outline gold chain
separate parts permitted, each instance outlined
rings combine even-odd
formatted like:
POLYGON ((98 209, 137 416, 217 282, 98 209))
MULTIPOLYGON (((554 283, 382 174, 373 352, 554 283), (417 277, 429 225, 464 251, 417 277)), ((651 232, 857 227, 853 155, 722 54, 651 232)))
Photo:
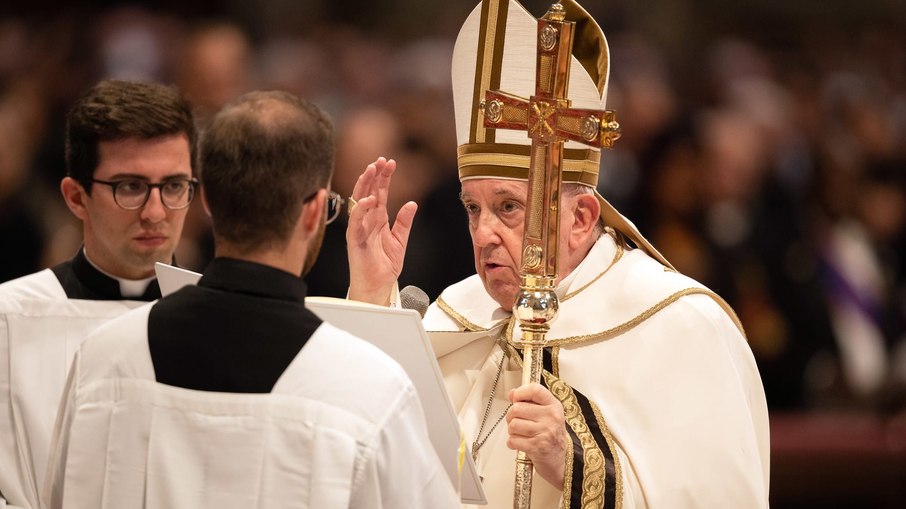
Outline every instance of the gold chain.
POLYGON ((502 356, 494 382, 491 389, 489 398, 479 430, 473 443, 471 449, 473 460, 477 461, 478 450, 481 448, 491 435, 494 430, 504 418, 512 403, 510 403, 486 434, 482 440, 481 436, 488 418, 503 369, 507 356, 506 348, 502 348, 502 356))

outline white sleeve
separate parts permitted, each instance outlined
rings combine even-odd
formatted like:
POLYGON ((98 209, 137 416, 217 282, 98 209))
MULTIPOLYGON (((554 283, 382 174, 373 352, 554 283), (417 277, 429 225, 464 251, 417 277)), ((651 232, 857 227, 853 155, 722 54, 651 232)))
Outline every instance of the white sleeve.
POLYGON ((78 385, 81 350, 76 354, 70 369, 68 379, 61 400, 50 445, 45 482, 41 496, 42 504, 45 508, 57 508, 62 509, 65 474, 71 428, 75 410, 78 385))
POLYGON ((461 507, 459 498, 429 439, 423 411, 413 386, 409 384, 388 415, 375 440, 372 455, 368 458, 359 478, 354 481, 351 507, 362 508, 430 507, 440 509, 461 507))
POLYGON ((8 319, 6 313, 0 313, 0 351, 7 357, 0 364, 0 508, 19 509, 28 509, 28 506, 17 506, 10 503, 6 497, 26 501, 26 496, 23 490, 25 479, 20 469, 19 452, 17 441, 17 431, 13 414, 9 359, 10 352, 9 327, 8 319))

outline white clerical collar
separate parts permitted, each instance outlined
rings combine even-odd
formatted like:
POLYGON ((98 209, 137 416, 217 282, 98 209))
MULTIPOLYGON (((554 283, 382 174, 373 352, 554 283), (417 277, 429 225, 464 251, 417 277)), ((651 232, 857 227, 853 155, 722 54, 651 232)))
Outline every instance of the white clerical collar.
POLYGON ((119 282, 121 296, 124 298, 137 297, 142 297, 150 284, 155 278, 155 276, 137 280, 131 280, 114 276, 105 271, 92 261, 83 247, 83 253, 87 261, 97 270, 106 276, 119 282))
POLYGON ((577 275, 579 271, 579 266, 577 266, 572 272, 561 280, 558 284, 555 291, 556 291, 558 297, 561 299, 567 294, 568 294, 571 286, 577 275))
MULTIPOLYGON (((586 264, 591 264, 597 270, 595 266, 608 256, 612 258, 616 251, 616 244, 610 235, 604 233, 598 239, 583 259, 570 274, 563 278, 558 284, 555 291, 561 300, 569 293, 579 274, 582 273, 586 264)), ((583 280, 578 285, 584 284, 588 281, 583 280)), ((588 279, 587 277, 582 279, 588 279)), ((577 288, 581 287, 577 285, 577 288)))

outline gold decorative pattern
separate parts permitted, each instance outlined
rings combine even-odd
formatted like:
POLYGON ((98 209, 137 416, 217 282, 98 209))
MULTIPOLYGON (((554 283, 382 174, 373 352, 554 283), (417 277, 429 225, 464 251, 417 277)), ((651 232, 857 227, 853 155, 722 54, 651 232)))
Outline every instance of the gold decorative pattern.
MULTIPOLYGON (((478 178, 506 178, 524 180, 528 177, 527 170, 530 165, 531 146, 527 145, 507 144, 470 143, 458 146, 459 179, 478 178)), ((582 183, 590 186, 597 186, 600 164, 600 151, 588 149, 564 149, 564 157, 562 165, 564 183, 582 183)))
POLYGON ((621 126, 616 120, 616 113, 610 110, 604 111, 604 119, 600 126, 601 146, 605 148, 613 148, 615 141, 621 137, 621 126))
MULTIPOLYGON (((540 239, 542 235, 542 223, 543 217, 542 210, 535 208, 529 208, 527 212, 530 214, 527 223, 527 233, 531 238, 540 239)), ((529 170, 539 173, 532 180, 532 188, 529 197, 534 196, 543 196, 545 182, 543 176, 544 168, 543 164, 529 170)), ((547 157, 546 150, 546 145, 539 144, 534 147, 535 152, 534 157, 538 160, 543 160, 547 157)))
MULTIPOLYGON (((529 156, 531 153, 531 145, 523 145, 498 143, 492 144, 471 143, 458 146, 457 153, 459 156, 466 155, 487 155, 500 154, 529 156)), ((600 163, 601 158, 601 154, 599 150, 584 148, 566 148, 564 151, 564 157, 569 159, 578 160, 586 160, 594 162, 596 164, 600 163)))
POLYGON ((565 21, 566 13, 564 7, 560 3, 556 3, 551 6, 546 14, 545 13, 544 19, 560 22, 565 21))
MULTIPOLYGON (((509 2, 505 0, 486 2, 484 6, 486 11, 482 12, 482 25, 484 29, 479 36, 479 53, 476 63, 476 73, 473 94, 473 112, 477 111, 479 103, 484 97, 485 91, 499 87, 500 77, 502 70, 503 49, 509 2)), ((493 143, 495 139, 495 131, 483 128, 483 123, 479 114, 472 115, 470 130, 470 139, 476 142, 486 142, 493 143)))
POLYGON ((498 123, 501 119, 503 115, 503 107, 502 103, 498 100, 493 100, 484 104, 484 112, 486 117, 490 122, 494 123, 498 123))
POLYGON ((565 466, 564 475, 564 483, 562 492, 564 495, 561 499, 561 504, 559 509, 570 509, 571 497, 565 495, 571 493, 572 487, 573 468, 574 458, 574 452, 573 447, 570 445, 566 450, 565 466))
POLYGON ((559 359, 560 347, 553 347, 550 349, 551 355, 551 371, 554 376, 559 378, 559 359))
MULTIPOLYGON (((730 308, 716 293, 704 288, 687 288, 673 294, 649 308, 634 318, 624 323, 599 333, 548 340, 547 346, 559 346, 574 345, 607 339, 618 336, 634 328, 684 296, 693 295, 706 295, 712 298, 726 310, 730 308)), ((744 330, 734 312, 730 317, 744 335, 744 330)))
MULTIPOLYGON (((707 295, 717 302, 732 320, 742 335, 746 337, 744 328, 737 315, 725 300, 712 291, 705 288, 687 288, 673 294, 649 308, 634 318, 622 324, 598 333, 555 339, 547 339, 546 347, 556 348, 575 345, 612 338, 622 334, 637 326, 682 297, 690 295, 707 295)), ((437 300, 438 306, 467 331, 474 332, 489 330, 471 322, 451 308, 440 296, 437 300)), ((623 252, 621 245, 617 254, 609 267, 587 284, 561 299, 561 303, 581 292, 605 274, 619 259, 623 252)), ((515 320, 512 316, 508 319, 508 324, 505 334, 508 345, 512 346, 515 320)), ((553 364, 557 369, 559 365, 553 364)))
POLYGON ((603 415, 600 411, 599 406, 589 399, 588 402, 591 407, 600 428, 610 451, 612 456, 615 470, 615 493, 616 509, 622 509, 623 492, 622 471, 621 464, 616 447, 615 443, 607 425, 603 415))
POLYGON ((510 122, 515 122, 527 124, 528 120, 528 112, 525 108, 521 108, 510 104, 503 104, 503 120, 510 122))
MULTIPOLYGON (((545 380, 551 393, 560 401, 563 407, 567 425, 571 428, 578 438, 583 450, 583 480, 581 509, 603 507, 606 485, 606 460, 603 452, 589 429, 572 388, 560 379, 545 372, 545 380)), ((604 434, 612 451, 612 439, 608 433, 604 434)), ((618 456, 613 455, 615 466, 619 461, 618 456)), ((565 491, 566 485, 564 485, 564 494, 569 493, 565 491)), ((620 471, 618 465, 615 470, 620 471)), ((603 423, 599 420, 599 426, 603 423)))
POLYGON ((450 316, 459 326, 464 328, 466 331, 471 332, 488 331, 489 329, 476 325, 454 310, 443 300, 441 295, 436 301, 437 306, 450 316))
POLYGON ((546 25, 542 30, 539 37, 539 44, 544 51, 551 51, 557 45, 558 32, 556 28, 550 25, 546 25))
MULTIPOLYGON (((459 179, 476 178, 508 178, 522 180, 527 180, 527 172, 530 162, 530 156, 515 155, 503 153, 494 153, 482 154, 471 153, 458 155, 459 179)), ((599 168, 599 163, 594 161, 580 159, 578 160, 565 158, 563 162, 563 183, 581 183, 591 186, 596 186, 599 168)))
POLYGON ((535 244, 525 246, 523 253, 523 267, 529 269, 535 269, 540 266, 542 255, 541 247, 535 244))
POLYGON ((588 115, 582 121, 581 130, 581 134, 584 139, 589 142, 593 142, 598 136, 600 132, 600 123, 596 116, 588 115))
POLYGON ((529 135, 536 135, 540 132, 542 136, 549 136, 553 134, 554 130, 549 123, 549 119, 553 116, 556 111, 555 107, 551 103, 536 101, 531 104, 531 107, 534 113, 535 122, 531 127, 529 131, 529 135))
POLYGON ((580 123, 580 119, 574 116, 562 115, 558 115, 556 122, 556 127, 560 130, 569 132, 579 134, 581 129, 580 123))
POLYGON ((550 94, 553 84, 553 73, 552 68, 553 64, 551 56, 546 55, 539 55, 538 58, 539 63, 538 88, 550 94))

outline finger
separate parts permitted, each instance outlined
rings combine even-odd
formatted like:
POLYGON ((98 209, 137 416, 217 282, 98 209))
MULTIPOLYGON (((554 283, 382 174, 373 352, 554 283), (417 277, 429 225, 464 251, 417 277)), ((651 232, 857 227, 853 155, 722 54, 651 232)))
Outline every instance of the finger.
POLYGON ((541 441, 536 438, 531 438, 516 436, 509 436, 506 443, 509 449, 514 450, 521 451, 525 453, 534 461, 546 455, 557 452, 562 446, 556 443, 548 441, 541 441))
POLYGON ((540 405, 533 403, 520 402, 513 405, 507 413, 507 422, 518 419, 539 423, 544 426, 558 426, 565 422, 565 418, 562 407, 559 403, 551 405, 540 405))
POLYGON ((546 388, 538 383, 530 383, 511 390, 509 394, 510 401, 514 403, 522 401, 529 402, 533 402, 540 405, 549 405, 560 401, 546 388))
POLYGON ((535 421, 517 417, 512 419, 507 419, 507 426, 508 434, 512 436, 528 438, 535 437, 544 432, 546 428, 542 425, 535 421))
POLYGON ((363 173, 358 177, 351 196, 358 202, 363 198, 369 195, 372 187, 375 176, 377 172, 376 165, 373 163, 368 165, 363 173))
POLYGON ((387 160, 380 158, 377 160, 382 164, 376 164, 377 171, 375 181, 372 191, 378 198, 378 206, 386 207, 388 199, 391 180, 393 174, 396 168, 396 163, 393 159, 387 160))
POLYGON ((372 196, 367 196, 360 199, 355 207, 350 211, 347 232, 347 241, 351 244, 360 244, 365 242, 373 229, 373 222, 369 216, 373 216, 369 212, 375 208, 376 197, 372 196))
POLYGON ((405 251, 417 209, 417 203, 410 201, 403 205, 398 212, 391 231, 394 236, 405 251))

